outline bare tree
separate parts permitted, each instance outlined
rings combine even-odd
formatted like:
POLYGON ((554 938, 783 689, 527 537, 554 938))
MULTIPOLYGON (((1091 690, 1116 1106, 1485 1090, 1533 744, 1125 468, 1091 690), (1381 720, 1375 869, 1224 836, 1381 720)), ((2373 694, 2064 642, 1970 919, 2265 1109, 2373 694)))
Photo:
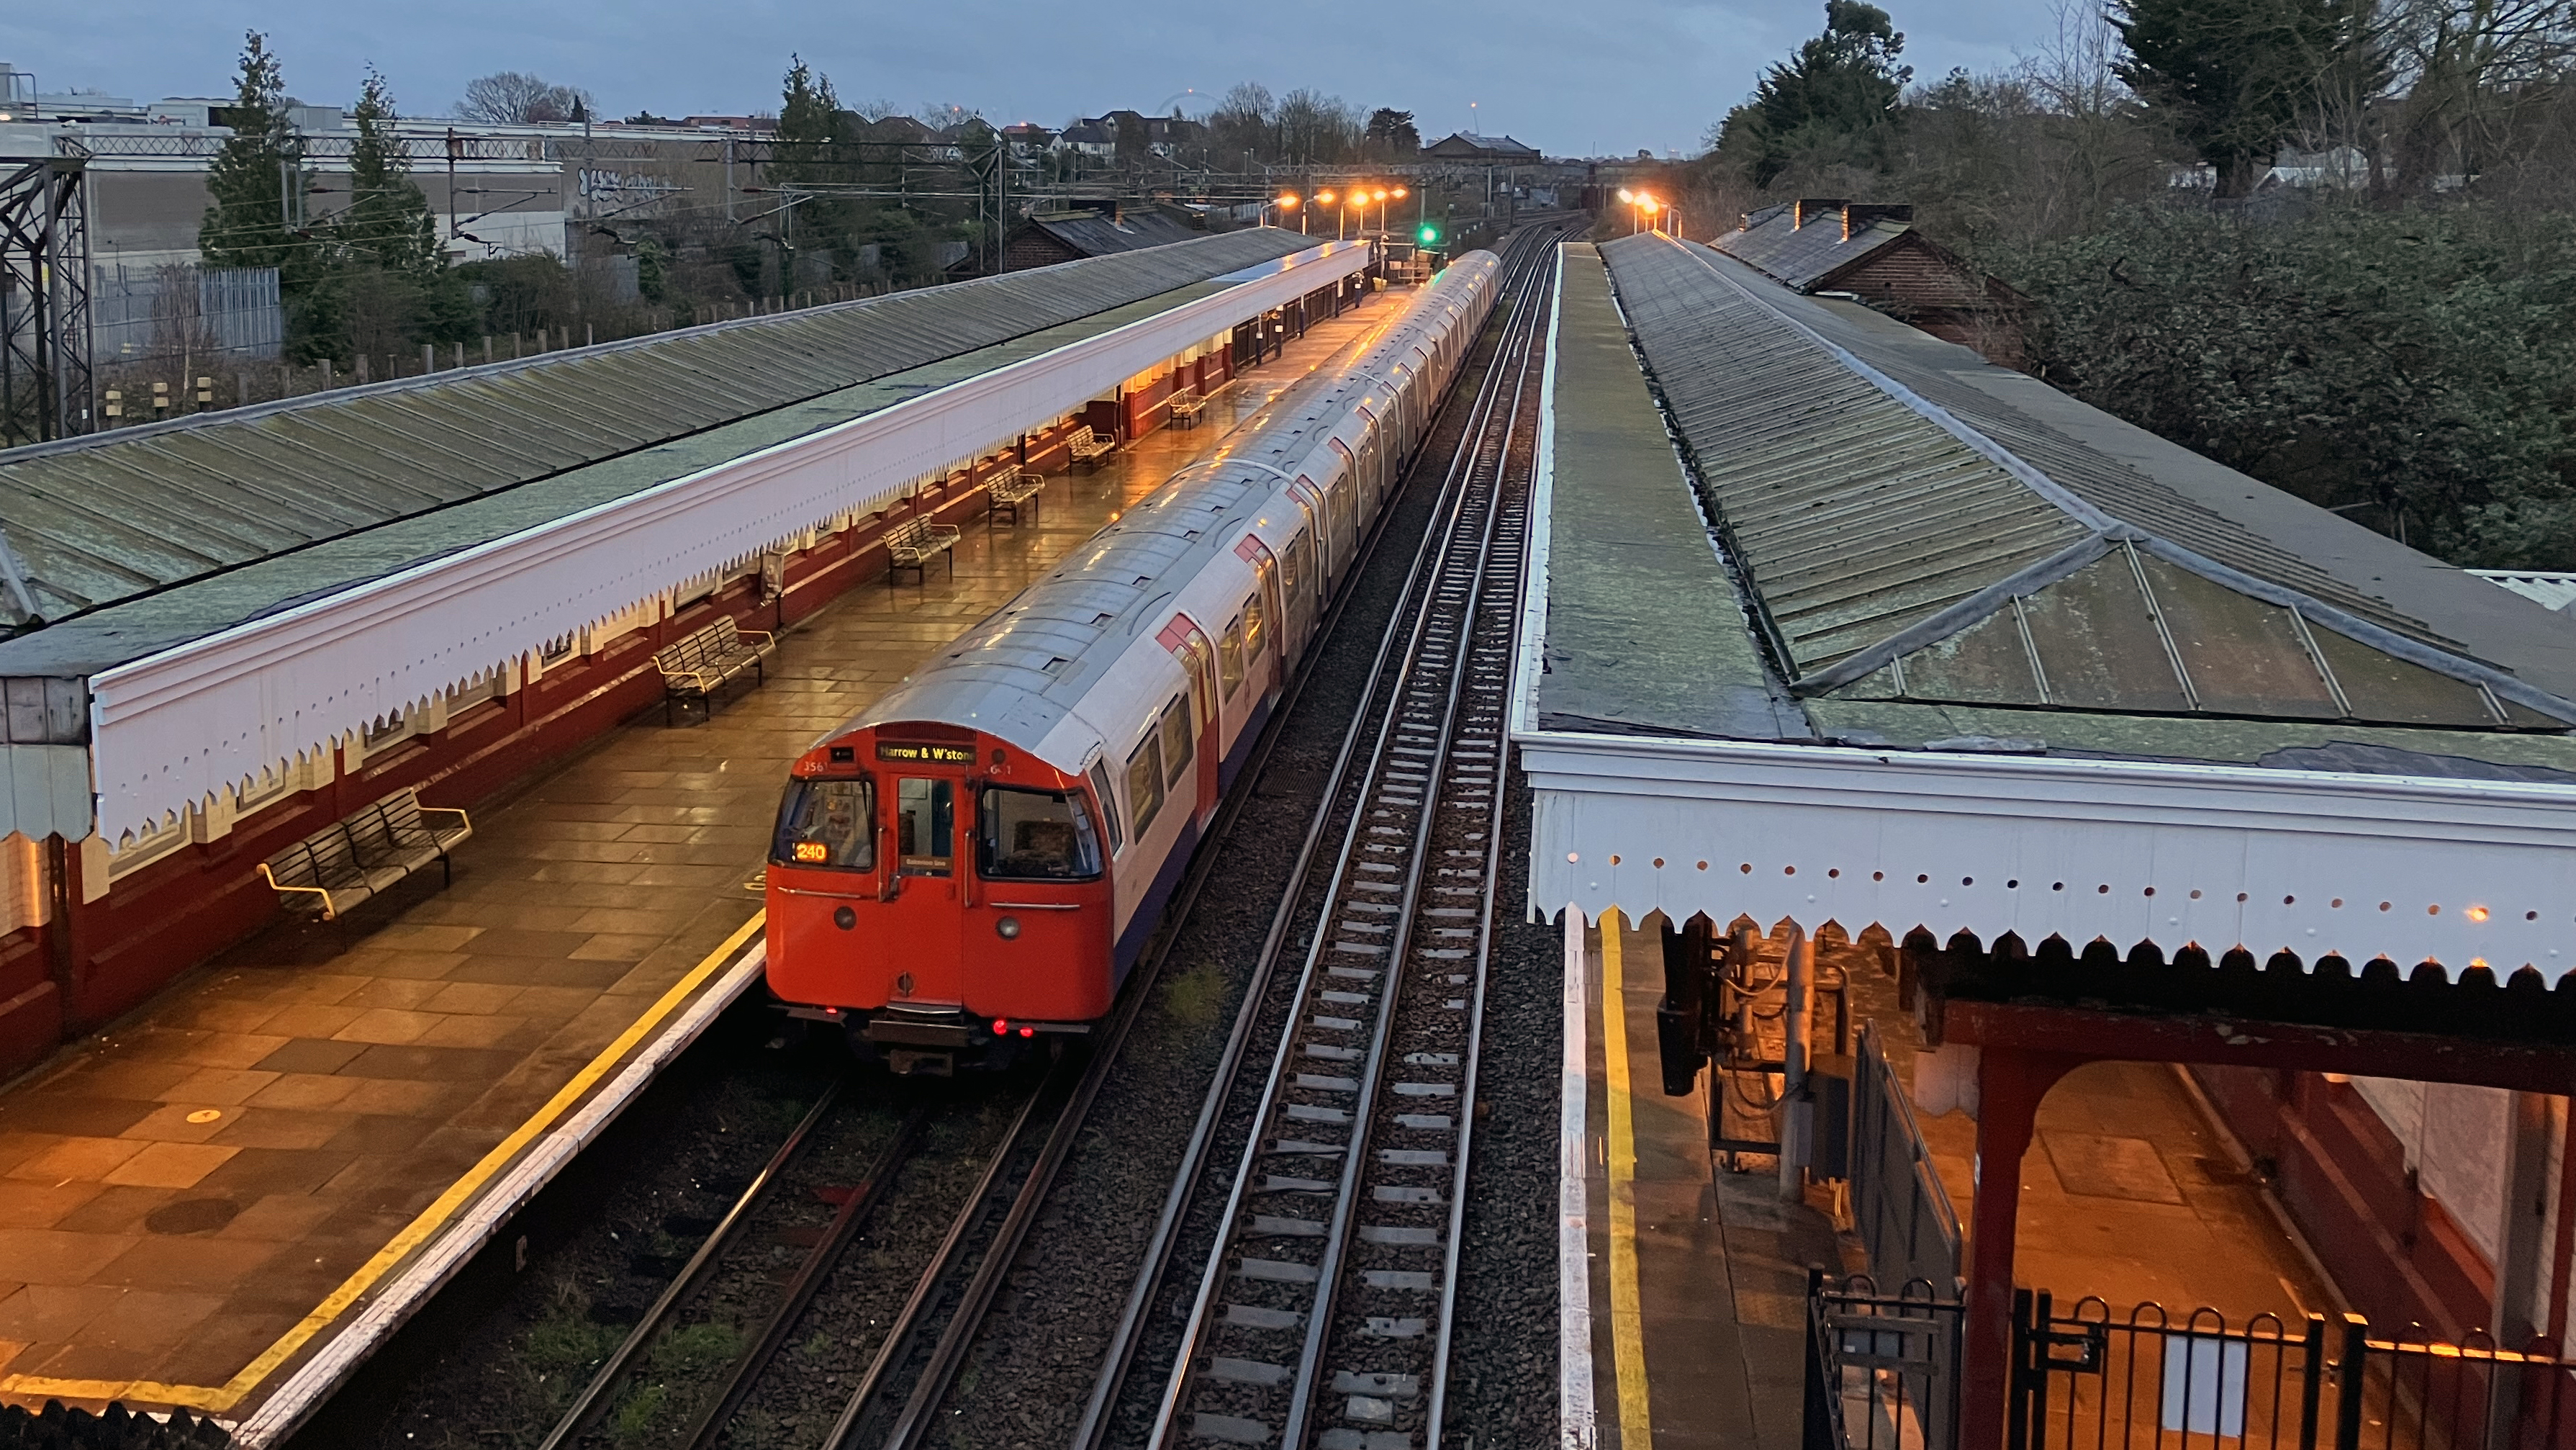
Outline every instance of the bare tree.
POLYGON ((2509 144, 2514 133, 2525 128, 2533 113, 2556 99, 2556 86, 2576 58, 2576 0, 2383 0, 2375 20, 2388 65, 2390 88, 2399 98, 2394 121, 2394 177, 2379 178, 2383 187, 2421 194, 2436 189, 2443 175, 2472 175, 2498 163, 2510 166, 2522 148, 2509 144))
POLYGON ((595 100, 586 89, 547 82, 532 74, 505 70, 470 81, 454 110, 461 118, 499 124, 588 120, 595 111, 595 100))

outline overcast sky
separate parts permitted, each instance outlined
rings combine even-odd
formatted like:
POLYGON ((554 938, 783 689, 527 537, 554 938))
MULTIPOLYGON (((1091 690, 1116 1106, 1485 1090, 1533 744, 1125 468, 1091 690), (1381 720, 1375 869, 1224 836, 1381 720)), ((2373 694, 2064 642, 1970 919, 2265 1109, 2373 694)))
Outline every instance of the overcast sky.
MULTIPOLYGON (((112 10, 119 22, 101 26, 95 6, 28 3, 0 6, 0 60, 34 72, 47 93, 82 87, 141 100, 228 92, 243 29, 262 29, 284 61, 289 91, 312 103, 347 103, 367 62, 383 69, 405 114, 443 113, 472 76, 511 68, 591 89, 609 115, 773 111, 791 50, 828 75, 843 99, 963 105, 995 118, 1052 124, 1118 107, 1166 111, 1187 88, 1213 94, 1254 79, 1278 92, 1309 85, 1361 106, 1412 109, 1427 140, 1476 124, 1561 155, 1695 149, 1702 132, 1750 90, 1761 68, 1822 27, 1822 0, 1420 0, 1405 4, 1257 4, 1228 0, 1160 7, 1077 5, 1058 0, 958 0, 850 5, 799 0, 629 1, 465 0, 402 8, 345 0, 218 1, 112 10)), ((2004 68, 2052 29, 2050 0, 1898 0, 1891 8, 1919 78, 2004 68)))

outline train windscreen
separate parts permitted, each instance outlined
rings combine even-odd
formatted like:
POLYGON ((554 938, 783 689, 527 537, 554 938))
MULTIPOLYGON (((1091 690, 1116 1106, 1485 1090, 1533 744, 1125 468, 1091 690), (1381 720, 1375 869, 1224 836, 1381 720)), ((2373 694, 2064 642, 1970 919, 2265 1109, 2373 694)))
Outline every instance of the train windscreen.
POLYGON ((865 870, 874 868, 873 783, 863 778, 792 780, 782 802, 773 844, 773 859, 786 864, 865 870))
POLYGON ((1078 798, 1068 793, 989 787, 982 792, 977 805, 979 832, 978 872, 987 880, 1073 880, 1097 877, 1101 869, 1100 851, 1087 813, 1078 798))

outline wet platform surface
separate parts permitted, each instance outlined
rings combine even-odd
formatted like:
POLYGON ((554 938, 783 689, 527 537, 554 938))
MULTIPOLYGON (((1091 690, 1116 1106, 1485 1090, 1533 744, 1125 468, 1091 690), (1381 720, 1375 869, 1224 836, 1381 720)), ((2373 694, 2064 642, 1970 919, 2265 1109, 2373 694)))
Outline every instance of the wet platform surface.
POLYGON ((233 950, 109 1032, 71 1048, 0 1095, 0 1398, 197 1406, 237 1418, 258 1404, 507 1164, 530 1129, 568 1109, 567 1095, 639 1050, 640 1026, 659 1023, 755 932, 765 842, 786 765, 808 744, 1054 564, 1064 553, 1398 309, 1381 296, 1319 327, 1220 394, 1196 429, 1164 429, 1115 454, 1098 472, 1052 478, 1026 524, 966 527, 962 543, 920 584, 861 583, 782 638, 764 685, 728 695, 705 722, 666 727, 658 707, 476 818, 448 889, 419 879, 339 923, 282 925, 233 950))

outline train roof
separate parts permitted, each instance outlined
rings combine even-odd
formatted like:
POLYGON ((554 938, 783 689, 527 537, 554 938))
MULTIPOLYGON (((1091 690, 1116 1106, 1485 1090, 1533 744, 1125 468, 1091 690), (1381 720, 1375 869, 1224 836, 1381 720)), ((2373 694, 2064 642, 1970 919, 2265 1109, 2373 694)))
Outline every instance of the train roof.
POLYGON ((1180 472, 1066 557, 1055 569, 955 640, 937 659, 822 737, 898 722, 936 722, 972 728, 1033 753, 1218 554, 1257 522, 1290 481, 1296 462, 1310 456, 1416 341, 1415 329, 1437 300, 1496 265, 1490 254, 1473 253, 1444 270, 1379 341, 1296 407, 1293 413, 1256 427, 1252 437, 1180 472))

